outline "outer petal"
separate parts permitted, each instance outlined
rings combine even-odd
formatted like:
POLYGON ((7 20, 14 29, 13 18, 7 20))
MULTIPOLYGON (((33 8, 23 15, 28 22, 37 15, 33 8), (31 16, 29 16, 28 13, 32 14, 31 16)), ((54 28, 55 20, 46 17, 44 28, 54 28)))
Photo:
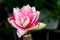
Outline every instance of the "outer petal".
POLYGON ((13 25, 14 28, 19 29, 19 27, 15 24, 15 20, 13 16, 12 16, 8 18, 8 22, 13 25))
POLYGON ((32 8, 33 13, 37 12, 36 11, 35 7, 32 7, 32 8))
POLYGON ((34 22, 38 21, 39 16, 40 12, 38 10, 35 14, 35 20, 34 18, 32 22, 34 22))
POLYGON ((28 5, 23 7, 22 7, 21 11, 24 16, 28 15, 32 13, 32 10, 30 6, 28 5))
POLYGON ((27 30, 32 30, 37 28, 39 26, 37 25, 31 27, 27 30))
POLYGON ((17 29, 24 30, 26 29, 23 29, 15 23, 14 17, 12 15, 9 19, 8 17, 8 21, 11 25, 12 24, 13 27, 17 29))
POLYGON ((22 18, 23 16, 23 15, 18 8, 16 9, 15 7, 13 10, 14 18, 15 16, 15 21, 17 25, 21 26, 20 23, 21 16, 22 18))
POLYGON ((17 29, 17 33, 18 37, 20 37, 29 31, 27 29, 23 29, 21 28, 17 25, 16 24, 13 16, 9 18, 8 17, 8 22, 9 20, 10 24, 14 25, 12 26, 17 29))
POLYGON ((30 26, 29 30, 35 29, 38 25, 39 24, 38 21, 35 22, 29 25, 30 26))
POLYGON ((30 15, 29 16, 31 23, 36 22, 38 20, 39 16, 39 12, 37 10, 37 12, 30 15))
POLYGON ((21 37, 21 36, 27 33, 29 31, 21 30, 17 30, 17 35, 20 39, 21 37))
MULTIPOLYGON (((13 16, 9 18, 8 17, 8 21, 13 25, 13 27, 17 29, 17 34, 19 38, 23 35, 29 31, 27 30, 30 30, 35 29, 38 25, 35 26, 35 27, 31 27, 31 28, 24 30, 26 29, 22 29, 17 25, 16 24, 13 16)), ((34 24, 32 25, 33 26, 34 26, 34 24)))
POLYGON ((30 23, 34 23, 33 22, 36 17, 36 15, 35 14, 31 14, 30 16, 29 14, 30 22, 30 23))
POLYGON ((20 9, 18 8, 13 8, 13 12, 14 16, 16 15, 23 16, 23 14, 22 14, 20 9))
POLYGON ((39 17, 40 12, 38 11, 37 10, 36 21, 37 21, 39 17))

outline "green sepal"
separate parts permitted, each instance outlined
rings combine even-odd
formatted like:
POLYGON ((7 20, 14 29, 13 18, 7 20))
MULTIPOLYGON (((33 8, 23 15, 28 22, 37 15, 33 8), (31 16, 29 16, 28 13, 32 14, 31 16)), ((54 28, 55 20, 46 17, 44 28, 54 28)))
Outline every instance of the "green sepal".
POLYGON ((46 27, 46 24, 44 23, 39 23, 37 28, 33 30, 41 30, 46 27))

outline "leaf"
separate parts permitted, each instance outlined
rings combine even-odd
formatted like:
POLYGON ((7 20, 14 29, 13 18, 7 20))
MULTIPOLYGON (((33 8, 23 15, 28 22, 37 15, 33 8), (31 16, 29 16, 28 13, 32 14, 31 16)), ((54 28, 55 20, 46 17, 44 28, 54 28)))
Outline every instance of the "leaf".
POLYGON ((44 28, 45 26, 46 28, 46 24, 44 23, 39 23, 38 27, 34 30, 40 30, 44 28))

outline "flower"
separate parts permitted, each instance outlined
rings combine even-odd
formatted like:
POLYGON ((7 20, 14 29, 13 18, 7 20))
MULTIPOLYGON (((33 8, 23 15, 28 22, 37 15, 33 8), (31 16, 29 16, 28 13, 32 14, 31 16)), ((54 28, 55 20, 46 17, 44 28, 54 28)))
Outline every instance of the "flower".
POLYGON ((36 11, 35 7, 31 7, 28 5, 24 6, 20 9, 18 8, 13 8, 13 15, 12 16, 8 18, 9 23, 13 25, 13 27, 17 29, 17 33, 18 37, 20 37, 26 33, 30 30, 35 29, 38 25, 39 24, 38 20, 40 12, 38 11, 36 11))

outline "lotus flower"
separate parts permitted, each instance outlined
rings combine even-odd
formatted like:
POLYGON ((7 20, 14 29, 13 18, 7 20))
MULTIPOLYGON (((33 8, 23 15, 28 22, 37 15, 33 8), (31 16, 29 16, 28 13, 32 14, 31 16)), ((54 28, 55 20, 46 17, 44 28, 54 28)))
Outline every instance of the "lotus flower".
POLYGON ((38 11, 36 11, 35 7, 31 7, 28 5, 24 6, 20 9, 18 8, 13 8, 13 15, 12 16, 8 18, 9 23, 13 25, 13 27, 17 29, 17 33, 18 37, 20 37, 25 34, 30 30, 32 30, 38 27, 39 22, 38 21, 39 16, 40 12, 38 11))

